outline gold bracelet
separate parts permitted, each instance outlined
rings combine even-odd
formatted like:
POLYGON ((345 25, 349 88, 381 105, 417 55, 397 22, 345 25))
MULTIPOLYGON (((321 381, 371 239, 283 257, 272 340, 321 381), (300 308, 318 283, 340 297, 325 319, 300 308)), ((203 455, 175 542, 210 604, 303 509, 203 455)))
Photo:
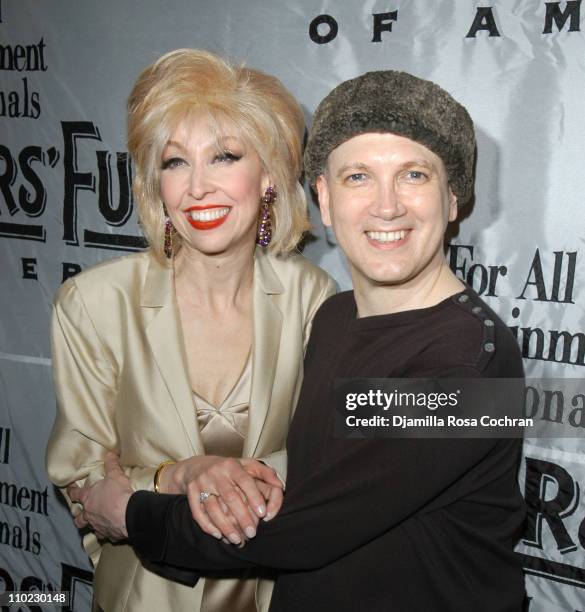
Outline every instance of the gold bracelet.
POLYGON ((156 469, 153 480, 154 490, 155 493, 160 493, 160 478, 164 470, 167 466, 177 463, 173 460, 166 460, 159 464, 158 468, 156 469))

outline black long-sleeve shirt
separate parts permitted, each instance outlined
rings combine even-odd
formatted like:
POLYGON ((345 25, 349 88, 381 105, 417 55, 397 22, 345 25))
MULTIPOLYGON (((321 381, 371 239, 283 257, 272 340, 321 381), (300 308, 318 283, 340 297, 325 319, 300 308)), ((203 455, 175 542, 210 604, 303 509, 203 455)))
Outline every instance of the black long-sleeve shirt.
POLYGON ((225 545, 202 533, 193 521, 185 497, 136 492, 131 498, 126 515, 130 541, 144 561, 191 569, 185 576, 195 579, 205 571, 259 565, 278 569, 279 573, 271 605, 272 612, 349 611, 520 611, 525 589, 520 563, 513 551, 523 521, 524 505, 516 481, 521 442, 510 439, 342 439, 333 434, 335 414, 333 387, 335 378, 466 377, 499 378, 523 376, 520 352, 507 327, 470 289, 431 308, 357 319, 353 293, 344 293, 329 299, 316 316, 306 358, 304 384, 288 438, 289 469, 285 501, 279 515, 269 523, 260 523, 257 536, 242 548, 225 545))

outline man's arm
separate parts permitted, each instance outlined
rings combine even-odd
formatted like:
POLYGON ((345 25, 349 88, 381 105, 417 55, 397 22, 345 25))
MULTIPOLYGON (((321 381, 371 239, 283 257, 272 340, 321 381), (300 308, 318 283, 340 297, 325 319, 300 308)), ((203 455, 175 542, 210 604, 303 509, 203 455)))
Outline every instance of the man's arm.
MULTIPOLYGON (((187 499, 181 496, 162 496, 139 491, 130 498, 125 515, 130 540, 137 552, 146 561, 197 570, 237 568, 258 565, 286 569, 312 569, 328 564, 396 527, 410 517, 435 511, 465 498, 500 508, 504 514, 515 510, 514 499, 519 445, 515 440, 480 439, 411 439, 331 440, 333 448, 326 459, 288 492, 281 513, 268 524, 260 522, 258 537, 241 548, 225 546, 204 534, 192 521, 187 499)), ((97 494, 97 505, 107 509, 111 502, 97 494)), ((450 373, 451 377, 478 374, 459 369, 450 373)))
POLYGON ((514 477, 517 456, 514 441, 478 440, 373 440, 351 446, 345 456, 326 466, 288 493, 280 513, 271 523, 259 525, 258 536, 241 549, 223 545, 202 533, 192 520, 187 500, 181 496, 158 496, 139 491, 130 498, 126 514, 129 539, 140 557, 150 561, 198 570, 236 568, 257 565, 285 569, 313 569, 328 564, 395 527, 408 517, 455 501, 467 492, 471 482, 475 488, 503 475, 514 477), (466 481, 464 477, 480 465, 476 476, 466 481))

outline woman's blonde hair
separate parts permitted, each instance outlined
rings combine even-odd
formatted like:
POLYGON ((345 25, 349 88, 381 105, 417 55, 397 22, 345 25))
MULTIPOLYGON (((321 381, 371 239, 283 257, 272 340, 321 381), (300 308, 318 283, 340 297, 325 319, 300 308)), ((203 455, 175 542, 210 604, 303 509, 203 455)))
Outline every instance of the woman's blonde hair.
MULTIPOLYGON (((128 147, 135 164, 133 188, 142 226, 153 253, 161 261, 165 260, 163 249, 165 216, 160 196, 160 176, 163 150, 180 120, 203 115, 217 131, 227 124, 236 128, 239 137, 257 152, 277 191, 277 199, 271 207, 272 219, 272 238, 270 249, 277 253, 293 250, 309 226, 306 198, 299 180, 302 170, 302 141, 304 133, 304 118, 299 104, 279 80, 258 70, 231 64, 214 54, 204 50, 180 49, 165 54, 142 72, 134 86, 128 101, 128 147)), ((176 254, 181 245, 180 236, 176 233, 173 237, 173 250, 176 254)))

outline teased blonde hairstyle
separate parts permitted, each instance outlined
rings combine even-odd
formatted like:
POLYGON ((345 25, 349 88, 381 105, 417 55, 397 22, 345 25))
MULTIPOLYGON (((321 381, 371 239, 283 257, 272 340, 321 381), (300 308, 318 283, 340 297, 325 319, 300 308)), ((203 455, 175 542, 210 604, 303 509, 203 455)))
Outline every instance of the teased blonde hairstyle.
MULTIPOLYGON (((164 214, 160 194, 160 175, 163 150, 180 120, 201 116, 208 118, 213 129, 221 131, 220 126, 233 126, 242 140, 256 151, 276 188, 278 196, 272 207, 272 238, 270 249, 277 253, 292 251, 309 227, 306 198, 299 180, 302 169, 302 140, 304 132, 304 119, 299 104, 278 79, 255 69, 233 65, 206 50, 180 49, 164 55, 144 70, 135 84, 128 101, 128 147, 135 164, 134 193, 142 226, 153 253, 161 261, 165 260, 163 249, 164 233, 164 214)), ((175 254, 181 246, 180 235, 174 234, 173 247, 175 254)))

